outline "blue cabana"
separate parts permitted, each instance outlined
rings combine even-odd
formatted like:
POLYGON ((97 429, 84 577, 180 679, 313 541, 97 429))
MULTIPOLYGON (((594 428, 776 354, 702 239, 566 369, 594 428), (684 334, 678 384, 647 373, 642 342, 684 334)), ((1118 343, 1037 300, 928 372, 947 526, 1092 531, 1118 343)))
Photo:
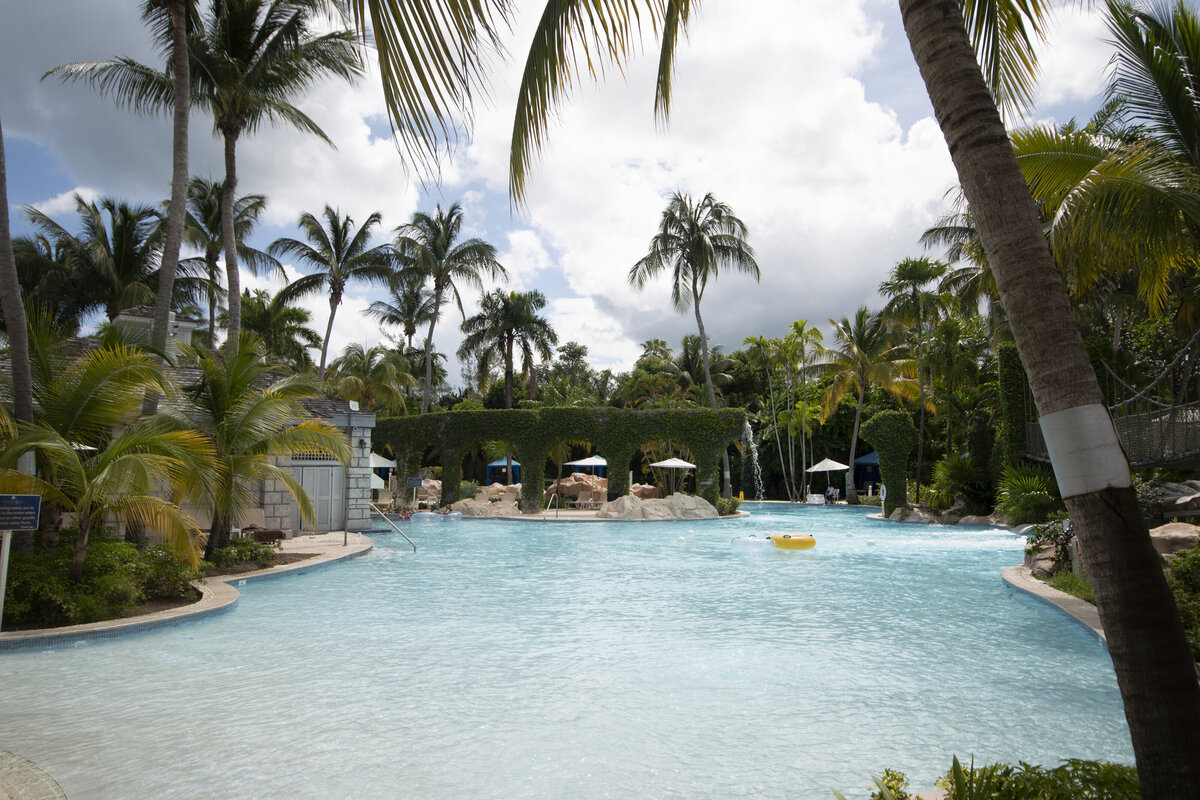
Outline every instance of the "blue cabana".
MULTIPOLYGON (((489 463, 486 472, 486 482, 489 484, 496 482, 502 482, 507 465, 507 459, 501 458, 489 463), (493 470, 498 472, 502 480, 495 480, 493 477, 493 470)), ((520 481, 520 463, 516 460, 512 458, 513 478, 512 482, 516 483, 520 481)))
POLYGON ((879 484, 881 480, 877 451, 854 459, 854 481, 857 491, 865 491, 868 484, 879 484))

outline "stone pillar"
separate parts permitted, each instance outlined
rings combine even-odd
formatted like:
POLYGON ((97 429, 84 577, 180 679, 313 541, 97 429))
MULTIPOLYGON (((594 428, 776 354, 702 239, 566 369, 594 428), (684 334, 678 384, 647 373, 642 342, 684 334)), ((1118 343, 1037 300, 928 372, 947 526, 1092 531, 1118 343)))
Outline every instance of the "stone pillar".
POLYGON ((345 470, 345 502, 344 529, 351 531, 369 530, 372 526, 370 520, 371 510, 369 505, 371 498, 370 479, 372 473, 370 463, 372 432, 375 425, 375 417, 373 413, 365 412, 354 412, 349 415, 347 431, 351 447, 352 454, 345 470))

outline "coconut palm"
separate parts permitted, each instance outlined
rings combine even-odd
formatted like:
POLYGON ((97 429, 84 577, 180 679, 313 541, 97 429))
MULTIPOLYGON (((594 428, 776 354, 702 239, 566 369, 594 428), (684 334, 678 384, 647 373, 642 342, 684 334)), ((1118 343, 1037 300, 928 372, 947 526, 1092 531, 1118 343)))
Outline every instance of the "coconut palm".
MULTIPOLYGON (((165 73, 159 73, 128 58, 106 62, 80 62, 57 67, 45 73, 66 80, 86 79, 102 93, 113 93, 119 104, 130 107, 143 114, 169 110, 172 115, 172 178, 161 265, 158 281, 151 344, 158 351, 165 349, 178 260, 183 237, 188 169, 188 123, 190 112, 190 68, 187 40, 189 17, 193 17, 195 0, 145 0, 142 13, 167 61, 165 73)), ((149 414, 156 409, 157 395, 149 394, 144 409, 149 414)))
POLYGON ((789 480, 788 470, 784 466, 785 462, 777 416, 773 378, 778 365, 778 340, 760 336, 744 338, 745 351, 748 361, 766 372, 769 392, 772 426, 776 440, 785 489, 790 500, 796 500, 797 494, 789 480))
POLYGON ((833 344, 825 349, 825 360, 813 367, 817 374, 832 379, 823 399, 825 418, 830 417, 846 392, 854 391, 857 397, 855 420, 850 443, 849 462, 846 479, 846 496, 848 504, 858 504, 852 473, 866 392, 872 386, 882 389, 898 397, 909 398, 916 393, 916 387, 910 376, 911 364, 883 314, 870 312, 866 306, 860 306, 852 319, 828 320, 833 329, 833 344))
POLYGON ((383 282, 390 276, 391 250, 387 245, 370 246, 371 230, 382 221, 379 212, 372 213, 355 231, 351 216, 342 217, 337 209, 326 206, 322 214, 325 225, 310 213, 304 213, 298 223, 306 238, 306 242, 284 237, 270 244, 269 252, 278 256, 291 256, 314 271, 297 279, 282 290, 279 295, 291 300, 319 291, 328 292, 330 311, 325 336, 323 340, 317 378, 319 382, 324 380, 327 351, 336 312, 341 303, 347 285, 352 281, 383 282))
POLYGON ((917 376, 919 395, 919 412, 916 491, 915 502, 920 503, 920 489, 923 472, 924 438, 926 409, 923 354, 925 332, 926 308, 936 303, 936 296, 932 295, 928 287, 946 275, 948 269, 944 263, 926 258, 904 258, 892 268, 889 278, 879 284, 879 292, 890 299, 884 309, 885 313, 892 316, 897 322, 911 326, 913 345, 917 358, 917 376))
POLYGON ((373 301, 365 313, 384 324, 401 326, 408 350, 413 348, 413 338, 420 327, 433 321, 435 313, 432 294, 426 284, 425 276, 415 269, 403 268, 394 272, 388 279, 390 297, 386 300, 373 301))
POLYGON ((313 364, 308 351, 322 346, 322 338, 308 326, 311 318, 310 312, 291 303, 285 295, 277 294, 273 297, 263 290, 257 290, 252 294, 244 291, 242 300, 243 330, 258 336, 264 347, 265 355, 286 365, 294 371, 301 372, 312 368, 313 364))
MULTIPOLYGON (((187 186, 187 209, 185 229, 185 240, 189 245, 202 251, 202 256, 182 262, 192 268, 200 264, 208 280, 207 301, 209 326, 208 337, 209 348, 215 346, 216 313, 220 298, 224 293, 220 288, 218 260, 224 249, 222 213, 224 197, 224 183, 195 175, 187 186)), ((257 275, 273 269, 283 271, 279 261, 267 253, 246 244, 261 214, 265 211, 267 200, 264 195, 251 194, 236 198, 234 202, 234 224, 239 261, 257 275)))
MULTIPOLYGON (((647 255, 632 267, 628 276, 629 283, 640 289, 661 272, 671 271, 672 302, 681 312, 692 306, 697 323, 704 368, 705 381, 710 407, 716 411, 718 406, 711 374, 711 362, 708 341, 700 309, 701 300, 708 281, 716 278, 722 267, 746 273, 759 280, 759 271, 752 248, 746 240, 748 232, 744 223, 734 215, 731 208, 708 193, 697 203, 690 196, 677 192, 672 197, 662 215, 658 232, 652 239, 647 255)), ((727 452, 723 455, 724 493, 727 498, 731 493, 727 452)))
MULTIPOLYGON (((42 212, 29 206, 26 210, 27 219, 55 248, 64 250, 69 255, 73 283, 85 290, 91 301, 82 311, 100 307, 111 322, 124 309, 155 302, 155 288, 158 284, 158 265, 162 245, 160 217, 158 211, 150 206, 133 205, 111 198, 103 198, 97 203, 87 201, 77 193, 74 198, 81 225, 80 233, 74 234, 42 212)), ((189 274, 173 282, 176 300, 184 300, 203 290, 203 283, 189 274)))
POLYGON ((58 320, 77 323, 94 300, 89 291, 73 274, 74 258, 66 242, 52 239, 43 233, 33 234, 12 239, 12 250, 15 258, 21 295, 27 305, 47 310, 58 320))
POLYGON ((488 354, 498 356, 504 365, 505 407, 512 408, 512 393, 515 355, 520 352, 530 364, 535 354, 544 359, 551 359, 558 338, 549 322, 538 313, 546 306, 546 297, 539 291, 522 292, 495 290, 484 295, 480 301, 480 312, 465 320, 461 327, 465 337, 457 355, 462 358, 472 355, 482 360, 488 354))
POLYGON ((346 463, 351 455, 349 443, 337 428, 308 414, 299 401, 317 395, 319 390, 302 375, 277 378, 277 365, 263 357, 261 345, 252 334, 244 333, 217 350, 200 349, 187 345, 179 345, 179 361, 200 373, 195 382, 182 388, 189 404, 186 412, 192 424, 211 441, 214 457, 214 488, 212 494, 212 516, 205 557, 210 558, 214 550, 228 546, 230 529, 238 514, 256 503, 251 482, 271 479, 282 485, 296 501, 303 520, 311 524, 315 521, 311 500, 293 474, 274 462, 278 458, 303 453, 328 454, 346 463))
POLYGON ((352 343, 345 348, 342 355, 331 363, 325 383, 327 389, 343 399, 359 402, 366 410, 381 414, 385 413, 402 415, 407 413, 404 390, 416 384, 417 380, 412 374, 409 362, 401 352, 378 345, 368 348, 358 343, 352 343))
POLYGON ((6 167, 2 128, 0 128, 0 309, 4 314, 5 324, 13 375, 13 394, 14 416, 18 421, 30 422, 33 414, 32 391, 24 309, 13 249, 8 209, 6 167))
POLYGON ((393 246, 402 268, 415 270, 431 283, 432 306, 424 349, 425 380, 421 408, 422 413, 428 412, 432 401, 433 375, 433 334, 444 304, 452 297, 465 321, 459 289, 460 284, 481 287, 484 274, 492 278, 507 277, 507 272, 497 260, 494 246, 478 238, 459 241, 463 216, 462 208, 456 202, 443 211, 439 205, 432 215, 421 212, 415 214, 410 222, 397 228, 393 246))
POLYGON ((0 468, 10 470, 25 452, 37 453, 41 478, 9 472, 0 476, 0 493, 35 493, 74 515, 77 534, 70 575, 74 580, 82 576, 90 531, 111 515, 162 535, 170 545, 196 563, 196 524, 171 501, 205 492, 212 451, 205 439, 166 415, 136 419, 144 392, 168 393, 171 387, 152 358, 138 349, 119 344, 112 336, 77 357, 67 330, 45 314, 31 315, 34 370, 31 381, 35 403, 34 422, 3 444, 0 468))

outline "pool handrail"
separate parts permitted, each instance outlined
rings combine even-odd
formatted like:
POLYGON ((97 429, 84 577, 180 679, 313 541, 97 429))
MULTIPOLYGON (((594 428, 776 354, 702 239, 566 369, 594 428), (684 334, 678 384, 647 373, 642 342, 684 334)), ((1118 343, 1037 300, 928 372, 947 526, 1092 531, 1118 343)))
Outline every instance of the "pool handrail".
POLYGON ((559 517, 559 497, 557 491, 552 493, 550 498, 547 502, 546 508, 543 514, 543 520, 545 520, 550 506, 553 502, 556 515, 555 513, 556 521, 559 517))
POLYGON ((413 548, 414 554, 417 552, 417 548, 414 542, 406 536, 400 528, 394 524, 386 514, 377 506, 373 503, 368 503, 369 507, 381 516, 385 522, 404 538, 413 548))

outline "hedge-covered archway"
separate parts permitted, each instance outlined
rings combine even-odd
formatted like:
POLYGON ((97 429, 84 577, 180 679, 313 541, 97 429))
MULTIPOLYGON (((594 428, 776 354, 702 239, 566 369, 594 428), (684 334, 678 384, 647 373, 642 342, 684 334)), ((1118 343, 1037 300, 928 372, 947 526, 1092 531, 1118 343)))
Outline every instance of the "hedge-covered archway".
MULTIPOLYGON (((698 492, 715 506, 719 495, 718 468, 721 453, 729 444, 740 440, 746 419, 742 409, 705 410, 699 409, 642 411, 616 408, 541 408, 450 412, 379 419, 373 432, 373 442, 390 447, 402 474, 415 475, 427 447, 438 447, 442 455, 442 505, 456 501, 462 477, 462 461, 467 452, 487 440, 502 440, 512 444, 515 459, 529 468, 537 480, 524 479, 522 491, 522 512, 532 514, 542 509, 542 471, 552 447, 562 441, 587 440, 614 465, 627 464, 643 443, 655 440, 670 440, 686 446, 696 456, 698 492)), ((629 489, 627 470, 619 468, 610 470, 609 492, 625 494, 629 489)))

